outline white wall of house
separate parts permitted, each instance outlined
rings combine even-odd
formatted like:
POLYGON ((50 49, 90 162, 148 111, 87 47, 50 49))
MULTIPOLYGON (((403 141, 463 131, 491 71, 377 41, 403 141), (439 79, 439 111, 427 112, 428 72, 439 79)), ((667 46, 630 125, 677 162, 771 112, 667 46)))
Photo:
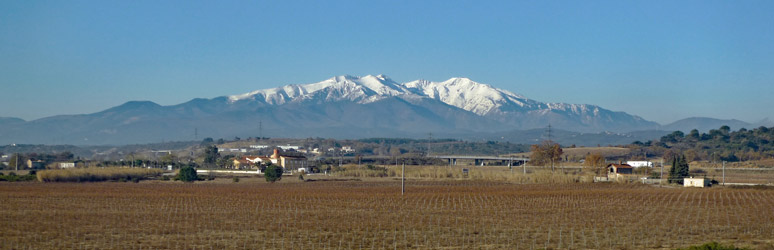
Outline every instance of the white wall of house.
POLYGON ((709 180, 705 178, 684 178, 683 185, 684 183, 684 187, 708 187, 709 185, 709 180))
POLYGON ((59 162, 58 167, 62 169, 67 168, 73 168, 75 167, 75 163, 69 162, 65 162, 67 163, 60 163, 59 162))

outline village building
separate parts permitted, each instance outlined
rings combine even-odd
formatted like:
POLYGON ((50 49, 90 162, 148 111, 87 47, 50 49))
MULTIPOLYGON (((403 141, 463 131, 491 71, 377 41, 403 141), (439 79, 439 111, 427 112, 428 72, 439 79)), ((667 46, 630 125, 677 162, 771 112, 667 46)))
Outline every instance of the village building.
POLYGON ((56 166, 61 169, 69 168, 73 168, 75 167, 75 163, 73 162, 58 162, 60 163, 56 163, 56 166))
POLYGON ((613 163, 615 164, 609 164, 607 168, 608 168, 608 173, 611 174, 632 174, 633 172, 633 167, 627 164, 617 164, 613 163))
POLYGON ((309 168, 307 158, 303 156, 289 156, 280 154, 279 149, 275 149, 272 155, 270 158, 272 163, 278 165, 282 167, 287 171, 299 171, 308 172, 309 168))
POLYGON ((248 161, 242 157, 243 158, 234 158, 232 164, 234 169, 243 169, 248 168, 252 165, 251 162, 248 161))
POLYGON ((287 151, 292 150, 296 151, 300 149, 300 147, 298 146, 294 146, 289 145, 285 146, 277 146, 281 149, 287 151))
POLYGON ((684 178, 683 183, 684 187, 707 187, 711 186, 710 180, 706 178, 697 178, 691 177, 689 178, 684 178))
POLYGON ((234 168, 239 169, 256 168, 260 165, 266 165, 271 163, 271 159, 269 157, 261 156, 242 156, 233 160, 233 164, 234 168))
POLYGON ((41 160, 29 159, 28 159, 26 164, 28 169, 41 169, 45 168, 45 162, 41 160))
POLYGON ((627 164, 634 168, 645 167, 653 168, 653 163, 649 161, 627 161, 626 164, 627 164))

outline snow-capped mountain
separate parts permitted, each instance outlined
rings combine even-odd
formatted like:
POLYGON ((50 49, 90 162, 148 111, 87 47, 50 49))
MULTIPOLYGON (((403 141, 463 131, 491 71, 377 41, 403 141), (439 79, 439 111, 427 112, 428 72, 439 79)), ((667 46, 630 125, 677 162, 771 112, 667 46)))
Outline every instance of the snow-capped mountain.
POLYGON ((422 100, 434 100, 498 122, 527 129, 544 127, 550 124, 573 131, 594 132, 607 130, 622 131, 657 128, 658 124, 621 112, 615 112, 593 105, 583 104, 545 103, 529 99, 521 95, 486 84, 479 83, 467 78, 453 78, 440 82, 418 80, 400 84, 384 75, 362 77, 348 76, 337 76, 318 83, 299 85, 292 85, 271 89, 260 90, 227 97, 231 103, 244 102, 256 102, 261 104, 278 105, 289 103, 314 103, 348 101, 360 104, 372 103, 389 98, 397 98, 412 103, 422 100))
POLYGON ((255 101, 273 105, 279 105, 291 102, 297 102, 307 100, 316 99, 320 101, 341 101, 346 100, 362 104, 374 102, 392 96, 399 96, 407 93, 406 88, 383 75, 358 77, 351 76, 347 75, 334 77, 321 82, 301 85, 293 84, 277 88, 253 91, 248 93, 238 95, 234 95, 227 97, 231 103, 242 101, 255 101))
POLYGON ((445 103, 483 116, 495 112, 502 112, 506 110, 529 110, 546 108, 545 104, 534 101, 508 91, 492 87, 492 86, 475 82, 467 78, 452 78, 442 82, 434 82, 423 80, 418 80, 402 84, 413 93, 441 101, 445 103))
POLYGON ((204 99, 199 98, 177 105, 163 106, 150 102, 131 102, 92 114, 55 116, 32 121, 0 122, 0 143, 39 143, 116 144, 156 142, 163 140, 192 140, 195 134, 204 137, 222 138, 258 136, 260 123, 265 137, 330 137, 347 138, 370 137, 424 137, 429 133, 454 137, 479 133, 544 128, 550 124, 557 129, 580 132, 596 132, 607 131, 624 132, 658 128, 658 124, 621 112, 615 112, 594 105, 539 102, 514 93, 464 78, 454 78, 439 82, 420 80, 399 84, 385 75, 367 76, 338 76, 312 84, 295 84, 236 95, 204 99))

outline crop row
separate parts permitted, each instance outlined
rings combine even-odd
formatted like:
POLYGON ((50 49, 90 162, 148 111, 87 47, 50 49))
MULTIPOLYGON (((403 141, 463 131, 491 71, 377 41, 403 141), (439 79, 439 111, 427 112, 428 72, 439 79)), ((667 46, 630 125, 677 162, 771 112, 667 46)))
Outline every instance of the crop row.
POLYGON ((517 185, 492 182, 464 181, 409 181, 406 195, 401 196, 399 181, 376 182, 327 182, 255 184, 103 183, 46 183, 0 184, 0 223, 4 249, 46 248, 153 249, 250 248, 279 249, 347 249, 358 248, 379 249, 414 248, 431 249, 504 248, 527 249, 673 248, 703 243, 711 240, 753 247, 771 244, 774 237, 774 190, 720 188, 706 189, 687 189, 657 188, 635 185, 595 184, 517 185))

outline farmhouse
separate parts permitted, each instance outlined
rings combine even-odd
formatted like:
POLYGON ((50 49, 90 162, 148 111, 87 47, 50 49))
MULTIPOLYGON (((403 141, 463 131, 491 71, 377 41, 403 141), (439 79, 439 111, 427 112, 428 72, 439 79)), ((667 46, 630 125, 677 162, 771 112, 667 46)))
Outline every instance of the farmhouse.
POLYGON ((609 164, 607 168, 608 168, 610 174, 632 174, 633 172, 633 167, 627 164, 609 164))
POLYGON ((286 170, 296 170, 308 172, 308 165, 307 158, 303 156, 288 156, 279 154, 279 149, 274 149, 274 154, 270 157, 272 163, 281 166, 286 170))
POLYGON ((253 168, 257 165, 266 164, 270 164, 272 160, 268 157, 262 156, 243 156, 239 158, 235 158, 233 161, 233 165, 236 169, 240 169, 253 168))
POLYGON ((254 164, 269 164, 271 163, 271 159, 269 157, 263 156, 244 156, 243 158, 248 161, 254 164))
POLYGON ((708 187, 711 185, 709 179, 705 178, 695 178, 692 177, 688 178, 684 178, 684 182, 683 180, 684 187, 708 187))
POLYGON ((28 168, 33 169, 40 169, 45 168, 45 162, 41 160, 29 159, 28 159, 26 164, 28 168))
POLYGON ((246 168, 251 165, 249 161, 248 161, 243 158, 234 158, 233 163, 234 169, 239 169, 246 168))
POLYGON ((58 168, 62 169, 69 168, 73 168, 75 167, 75 163, 73 162, 59 162, 55 165, 59 167, 58 168))

